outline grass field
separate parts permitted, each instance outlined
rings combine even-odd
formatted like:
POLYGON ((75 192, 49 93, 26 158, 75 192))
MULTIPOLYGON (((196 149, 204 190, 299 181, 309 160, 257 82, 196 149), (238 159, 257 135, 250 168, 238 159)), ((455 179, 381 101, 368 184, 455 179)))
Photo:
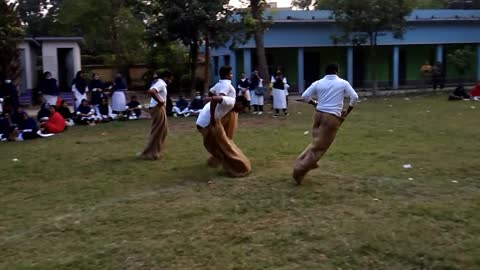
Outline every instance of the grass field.
POLYGON ((244 179, 229 179, 222 172, 205 167, 207 155, 192 119, 170 119, 169 147, 161 160, 153 162, 138 161, 134 156, 144 145, 150 121, 120 122, 88 127, 75 127, 57 137, 28 142, 0 144, 0 269, 293 269, 384 269, 388 270, 433 269, 480 269, 480 102, 447 102, 445 96, 362 100, 362 102, 344 124, 335 143, 320 164, 320 168, 308 175, 303 186, 295 186, 290 177, 293 162, 311 140, 304 132, 310 129, 312 108, 302 104, 292 104, 290 119, 273 119, 270 114, 263 117, 240 116, 240 128, 235 140, 252 162, 255 171, 244 179), (403 169, 404 164, 411 164, 413 169, 403 169))

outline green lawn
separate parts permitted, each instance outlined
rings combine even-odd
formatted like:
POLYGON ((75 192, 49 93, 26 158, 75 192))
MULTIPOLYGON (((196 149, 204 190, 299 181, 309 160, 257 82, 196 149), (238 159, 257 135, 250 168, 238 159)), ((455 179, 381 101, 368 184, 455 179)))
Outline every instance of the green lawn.
POLYGON ((250 176, 242 179, 229 179, 220 171, 208 169, 205 165, 207 155, 192 119, 170 119, 169 147, 161 160, 153 162, 138 161, 134 155, 143 148, 150 121, 120 122, 88 127, 75 127, 56 137, 28 142, 0 144, 0 269, 286 269, 381 269, 390 270, 431 269, 480 269, 480 102, 447 102, 444 96, 368 100, 362 101, 342 128, 333 147, 320 163, 320 168, 308 175, 303 186, 295 186, 290 177, 293 162, 311 140, 304 132, 310 129, 312 108, 306 105, 292 103, 290 119, 274 119, 269 115, 257 117, 241 115, 236 142, 251 160, 254 170, 250 176), (404 169, 403 164, 411 164, 413 169, 404 169))

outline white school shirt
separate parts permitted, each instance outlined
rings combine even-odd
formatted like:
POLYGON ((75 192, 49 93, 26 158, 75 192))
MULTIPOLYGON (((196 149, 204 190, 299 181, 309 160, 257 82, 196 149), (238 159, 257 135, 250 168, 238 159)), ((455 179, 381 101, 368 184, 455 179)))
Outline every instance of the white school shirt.
MULTIPOLYGON (((160 97, 161 102, 165 102, 167 97, 167 85, 165 81, 161 79, 157 79, 159 80, 153 84, 151 87, 151 89, 155 89, 160 97)), ((152 108, 158 105, 158 102, 153 98, 151 98, 150 104, 150 108, 152 108)))
POLYGON ((220 94, 224 94, 226 96, 234 98, 236 97, 236 91, 232 84, 231 85, 231 80, 220 80, 217 84, 210 89, 210 92, 217 96, 220 96, 220 94))
POLYGON ((323 112, 332 114, 341 117, 344 103, 344 98, 347 97, 350 99, 349 105, 353 107, 356 103, 358 99, 358 95, 352 87, 350 83, 340 78, 336 75, 327 75, 322 79, 313 83, 302 95, 302 99, 307 103, 312 98, 316 99, 318 103, 316 110, 323 112))
MULTIPOLYGON (((222 96, 223 100, 223 102, 219 104, 217 104, 215 111, 215 119, 220 119, 227 114, 234 108, 235 102, 235 98, 224 96, 222 96)), ((207 127, 210 125, 210 121, 211 115, 210 110, 211 102, 208 102, 204 107, 200 113, 195 124, 203 128, 207 127)))

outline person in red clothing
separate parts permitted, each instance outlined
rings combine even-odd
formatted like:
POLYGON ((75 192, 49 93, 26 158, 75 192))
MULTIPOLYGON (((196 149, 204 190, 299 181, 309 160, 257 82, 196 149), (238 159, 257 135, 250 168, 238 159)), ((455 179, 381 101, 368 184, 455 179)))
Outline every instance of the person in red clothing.
POLYGON ((42 133, 49 133, 51 134, 60 133, 64 131, 66 126, 65 120, 60 113, 57 112, 55 106, 53 106, 53 105, 49 107, 50 115, 49 119, 44 123, 42 125, 42 133))
POLYGON ((472 99, 480 101, 480 81, 478 81, 475 86, 474 85, 470 92, 470 96, 472 99))

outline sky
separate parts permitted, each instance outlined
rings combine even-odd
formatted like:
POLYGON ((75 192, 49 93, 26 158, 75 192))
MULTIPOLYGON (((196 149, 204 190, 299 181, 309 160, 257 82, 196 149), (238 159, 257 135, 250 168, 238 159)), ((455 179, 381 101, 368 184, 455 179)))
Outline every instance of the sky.
MULTIPOLYGON (((268 2, 277 2, 277 6, 280 7, 290 7, 291 5, 291 0, 268 0, 268 2)), ((240 0, 231 0, 230 3, 232 5, 236 7, 240 6, 240 0)))

